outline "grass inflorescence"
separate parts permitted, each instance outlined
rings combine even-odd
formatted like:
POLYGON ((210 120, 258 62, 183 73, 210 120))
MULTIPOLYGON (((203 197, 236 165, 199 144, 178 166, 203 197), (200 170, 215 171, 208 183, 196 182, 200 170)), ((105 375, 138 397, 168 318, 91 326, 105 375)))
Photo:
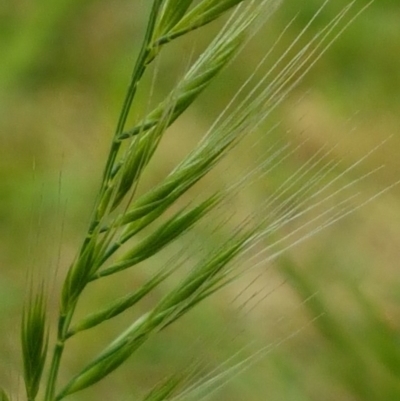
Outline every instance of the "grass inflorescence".
MULTIPOLYGON (((316 152, 300 169, 287 177, 258 206, 257 211, 237 220, 229 210, 230 201, 247 186, 263 178, 299 149, 275 143, 254 168, 233 180, 233 184, 187 202, 191 189, 213 171, 244 141, 253 138, 253 133, 264 129, 264 123, 332 44, 364 8, 353 12, 355 2, 351 2, 305 44, 300 44, 303 36, 325 7, 325 2, 284 53, 268 66, 274 50, 284 33, 261 59, 254 72, 237 90, 236 94, 195 147, 161 180, 143 193, 139 189, 143 177, 172 124, 179 119, 224 69, 231 64, 281 2, 273 0, 153 0, 149 6, 149 14, 142 44, 134 66, 104 168, 86 235, 63 280, 56 324, 47 313, 47 286, 43 284, 27 299, 22 316, 21 335, 24 380, 27 400, 58 401, 96 384, 122 365, 146 343, 160 332, 177 321, 204 300, 244 275, 276 259, 286 251, 335 223, 362 205, 353 188, 370 173, 350 183, 337 185, 343 176, 350 173, 362 160, 349 167, 332 179, 332 174, 340 163, 329 161, 329 151, 316 152), (84 316, 76 313, 88 288, 139 265, 155 257, 208 219, 215 219, 213 229, 229 227, 229 232, 193 263, 190 269, 152 305, 72 375, 60 374, 69 341, 139 305, 144 298, 155 291, 178 270, 182 263, 178 257, 161 265, 143 284, 84 316), (197 58, 190 57, 191 65, 159 104, 150 108, 151 98, 145 114, 133 120, 131 112, 144 77, 173 42, 196 31, 208 29, 208 25, 219 19, 225 20, 220 30, 197 58)), ((211 376, 199 376, 196 365, 167 379, 142 397, 143 401, 202 399, 229 379, 246 369, 280 344, 282 340, 243 357, 240 352, 211 376)), ((308 304, 321 325, 329 325, 329 319, 324 316, 324 308, 318 306, 318 298, 287 262, 282 264, 282 272, 296 283, 305 299, 313 299, 308 304)), ((1 389, 0 400, 7 401, 9 396, 1 389)), ((241 303, 246 306, 251 297, 241 303)))

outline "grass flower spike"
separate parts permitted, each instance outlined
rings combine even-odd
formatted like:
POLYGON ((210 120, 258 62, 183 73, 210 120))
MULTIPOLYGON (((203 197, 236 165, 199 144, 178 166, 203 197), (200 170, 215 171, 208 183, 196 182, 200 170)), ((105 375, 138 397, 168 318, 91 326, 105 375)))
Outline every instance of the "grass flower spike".
POLYGON ((45 291, 42 285, 36 296, 31 296, 23 313, 21 328, 21 341, 23 354, 24 376, 25 385, 28 401, 35 401, 38 392, 46 359, 48 343, 48 331, 46 315, 46 306, 45 291))
MULTIPOLYGON (((295 171, 279 177, 279 184, 271 182, 254 209, 246 199, 250 212, 235 214, 232 206, 245 190, 280 168, 294 153, 308 153, 306 140, 296 147, 277 141, 263 152, 263 159, 256 160, 252 152, 253 167, 242 173, 226 165, 242 143, 250 144, 246 154, 263 147, 261 143, 268 135, 272 137, 279 124, 265 130, 265 122, 361 11, 354 11, 355 0, 343 7, 337 15, 306 40, 310 28, 321 15, 329 1, 324 2, 297 36, 276 59, 274 53, 294 20, 286 28, 260 59, 254 71, 238 86, 223 110, 198 142, 155 182, 148 180, 146 175, 173 126, 206 91, 218 76, 235 61, 281 2, 277 0, 154 0, 145 2, 149 12, 143 39, 138 51, 105 162, 88 225, 77 252, 62 277, 60 291, 55 285, 58 313, 49 308, 46 286, 42 284, 35 293, 32 289, 22 313, 21 340, 24 385, 27 401, 59 401, 79 397, 78 392, 89 388, 107 378, 130 358, 136 358, 145 346, 151 343, 207 298, 248 274, 256 276, 248 287, 261 282, 258 272, 261 266, 276 260, 285 252, 352 213, 386 190, 355 206, 357 200, 356 185, 380 169, 348 182, 342 183, 372 152, 340 173, 335 173, 343 166, 325 149, 316 151, 295 171), (190 40, 218 23, 221 27, 207 43, 187 57, 187 67, 167 92, 155 101, 151 89, 143 107, 142 98, 150 73, 155 83, 163 63, 163 56, 186 37, 190 40), (117 322, 126 315, 129 323, 109 335, 89 357, 84 352, 79 367, 68 367, 66 355, 70 346, 94 337, 110 322, 117 322), (233 182, 217 189, 205 190, 192 198, 193 188, 218 168, 228 168, 233 182), (92 308, 86 298, 125 277, 131 277, 96 308, 92 308), (199 246, 192 238, 197 236, 208 238, 199 246), (261 130, 262 140, 254 134, 261 130), (135 274, 144 273, 139 280, 135 274)), ((134 400, 153 401, 203 400, 228 380, 252 366, 285 340, 281 339, 242 357, 247 345, 209 374, 203 372, 195 362, 177 374, 165 374, 163 380, 134 400)), ((298 274, 290 262, 282 258, 280 272, 296 283, 314 319, 321 317, 320 325, 331 324, 312 285, 298 274)), ((256 307, 262 290, 257 290, 248 297, 244 289, 234 300, 241 299, 240 311, 256 307)), ((0 387, 0 401, 12 401, 10 397, 0 387)), ((381 335, 387 335, 394 344, 391 334, 385 331, 381 335)), ((185 134, 191 136, 191 126, 185 134)))

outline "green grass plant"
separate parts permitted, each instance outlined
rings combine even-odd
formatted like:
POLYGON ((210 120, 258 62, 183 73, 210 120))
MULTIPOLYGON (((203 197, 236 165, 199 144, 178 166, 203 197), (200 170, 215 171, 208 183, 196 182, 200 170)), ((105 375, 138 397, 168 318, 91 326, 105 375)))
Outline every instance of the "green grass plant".
MULTIPOLYGON (((348 385, 360 399, 376 399, 373 391, 361 385, 369 373, 364 374, 362 353, 350 338, 343 335, 318 293, 317 286, 310 284, 306 275, 300 276, 289 260, 280 258, 285 252, 324 230, 381 194, 380 192, 365 201, 358 200, 355 187, 372 173, 342 184, 341 179, 355 170, 372 152, 338 173, 339 162, 331 161, 329 151, 318 151, 295 172, 284 178, 257 207, 256 211, 240 217, 232 216, 229 205, 241 191, 269 174, 303 146, 291 148, 287 145, 273 144, 260 162, 225 187, 193 198, 193 187, 224 164, 245 140, 257 143, 254 133, 260 130, 270 134, 275 128, 265 129, 265 122, 342 33, 366 7, 354 11, 355 1, 347 5, 304 44, 302 40, 324 9, 324 3, 284 52, 274 62, 270 61, 275 47, 284 36, 285 31, 260 60, 254 71, 237 90, 226 107, 203 137, 163 179, 143 191, 141 185, 146 183, 146 172, 157 155, 161 142, 168 139, 168 130, 206 90, 216 77, 234 61, 279 5, 279 0, 154 0, 148 4, 149 13, 143 40, 133 69, 104 167, 86 234, 62 282, 59 297, 59 310, 55 320, 48 311, 49 285, 32 283, 22 314, 21 343, 26 400, 58 401, 95 385, 110 375, 162 331, 177 322, 200 303, 263 265, 276 261, 282 273, 297 289, 312 317, 311 321, 344 357, 351 354, 354 369, 360 372, 360 380, 349 381, 348 385), (89 289, 154 259, 159 263, 165 252, 205 226, 212 231, 211 246, 185 270, 187 263, 179 258, 179 252, 150 273, 148 279, 125 294, 84 315, 77 313, 89 289), (137 105, 140 90, 147 75, 163 73, 158 61, 172 44, 220 22, 221 28, 199 55, 189 56, 190 64, 164 99, 153 106, 150 89, 146 105, 137 105), (135 308, 139 311, 137 317, 73 374, 65 374, 62 369, 69 342, 79 340, 79 336, 135 308), (141 302, 155 295, 155 304, 144 308, 141 302), (173 284, 157 298, 158 291, 170 279, 173 284), (138 116, 131 112, 136 108, 145 112, 138 116)), ((227 381, 250 368, 288 338, 284 338, 273 344, 267 344, 244 356, 240 350, 216 370, 202 376, 196 364, 168 378, 140 398, 144 401, 205 399, 227 381)), ((385 347, 395 347, 395 334, 381 322, 362 294, 358 293, 358 300, 365 308, 375 345, 387 344, 373 351, 384 366, 396 375, 400 366, 398 352, 392 353, 385 347)), ((400 395, 399 388, 393 381, 382 379, 388 389, 384 399, 394 399, 400 395)), ((0 401, 10 400, 5 391, 0 391, 0 401)), ((241 302, 245 307, 252 297, 241 302)), ((351 376, 344 374, 343 383, 351 376)))

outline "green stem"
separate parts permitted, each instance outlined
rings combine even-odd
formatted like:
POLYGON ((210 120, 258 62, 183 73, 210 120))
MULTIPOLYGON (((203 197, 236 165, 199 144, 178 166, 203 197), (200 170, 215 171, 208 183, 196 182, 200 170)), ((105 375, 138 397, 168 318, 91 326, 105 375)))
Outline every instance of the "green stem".
MULTIPOLYGON (((107 188, 110 188, 110 181, 113 177, 111 175, 114 164, 121 145, 119 137, 124 130, 126 123, 137 89, 139 83, 147 67, 151 62, 157 52, 152 43, 152 39, 158 15, 162 4, 164 0, 154 0, 144 40, 132 74, 131 80, 129 85, 118 121, 115 133, 103 174, 103 179, 96 202, 93 216, 88 231, 81 248, 80 255, 83 254, 93 234, 98 227, 101 221, 106 209, 103 204, 107 195, 107 188)), ((45 396, 45 401, 55 401, 56 385, 61 361, 64 349, 68 331, 75 310, 76 302, 67 313, 60 313, 58 325, 57 341, 53 353, 45 396)))
POLYGON ((62 355, 64 348, 65 342, 58 341, 54 348, 52 362, 48 380, 48 383, 45 396, 45 401, 52 401, 54 398, 56 382, 62 355))
POLYGON ((54 398, 56 382, 62 355, 64 348, 65 342, 62 335, 63 330, 65 323, 65 315, 60 314, 59 318, 57 339, 57 343, 55 344, 47 385, 45 397, 45 401, 52 401, 54 398))
MULTIPOLYGON (((124 130, 126 123, 132 104, 135 95, 140 81, 147 67, 153 61, 155 49, 152 43, 152 38, 157 19, 163 0, 155 0, 151 12, 146 32, 139 55, 136 62, 122 107, 106 164, 104 169, 102 182, 94 209, 94 215, 90 224, 87 236, 82 247, 82 252, 87 245, 91 236, 98 226, 106 209, 104 206, 104 199, 108 189, 112 186, 114 164, 121 145, 121 141, 120 137, 124 130)), ((106 200, 107 205, 110 200, 106 200)))
POLYGON ((54 401, 57 381, 61 360, 65 345, 66 341, 68 338, 68 332, 73 315, 76 307, 76 302, 70 309, 67 313, 60 313, 58 325, 57 341, 54 347, 53 355, 48 380, 45 397, 45 401, 54 401))
POLYGON ((110 151, 103 175, 103 188, 110 177, 111 173, 116 157, 121 145, 120 135, 123 133, 133 100, 137 90, 138 85, 147 67, 153 59, 154 46, 152 44, 152 39, 157 18, 163 0, 155 0, 153 6, 144 40, 137 60, 132 75, 127 91, 120 115, 110 151))

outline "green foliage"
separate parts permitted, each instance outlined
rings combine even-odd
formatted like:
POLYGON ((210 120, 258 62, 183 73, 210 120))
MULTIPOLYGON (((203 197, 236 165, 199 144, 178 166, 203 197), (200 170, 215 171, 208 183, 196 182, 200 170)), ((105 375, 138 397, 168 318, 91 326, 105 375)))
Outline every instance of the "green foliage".
POLYGON ((1 388, 0 389, 0 401, 10 401, 10 399, 5 391, 1 388))
MULTIPOLYGON (((319 292, 316 280, 297 266, 287 256, 279 259, 279 267, 303 299, 308 300, 305 304, 310 314, 319 318, 315 321, 315 325, 329 346, 329 355, 335 359, 331 371, 338 383, 344 385, 355 398, 370 401, 377 399, 394 400, 400 397, 400 386, 397 379, 400 366, 400 355, 398 351, 398 333, 385 322, 376 308, 357 287, 353 286, 348 277, 343 276, 341 282, 355 303, 359 307, 362 318, 362 327, 355 329, 348 327, 344 319, 339 316, 338 311, 331 310, 325 294, 319 292)), ((350 303, 348 307, 354 307, 350 303)))
MULTIPOLYGON (((78 318, 76 312, 82 302, 88 286, 98 285, 110 276, 155 259, 163 251, 199 225, 200 221, 218 211, 225 217, 222 204, 257 176, 271 170, 287 156, 286 149, 278 151, 254 170, 225 191, 218 191, 195 202, 182 206, 183 198, 191 188, 209 173, 269 116, 334 41, 353 3, 344 8, 287 61, 289 53, 296 47, 321 8, 271 68, 264 72, 265 57, 198 145, 160 181, 139 195, 138 187, 168 129, 199 97, 216 77, 240 52, 249 37, 260 25, 268 11, 280 2, 245 0, 153 0, 144 38, 133 70, 112 142, 87 232, 76 257, 69 268, 62 286, 56 338, 49 338, 54 346, 48 373, 44 370, 48 343, 48 321, 46 309, 46 294, 42 286, 37 296, 31 296, 24 311, 21 328, 25 386, 28 400, 34 401, 45 385, 44 401, 57 401, 100 382, 118 368, 161 331, 177 321, 201 302, 241 275, 235 264, 242 256, 251 271, 260 263, 257 259, 273 260, 284 251, 337 221, 354 209, 344 207, 350 196, 301 223, 299 219, 335 198, 346 186, 331 194, 325 194, 332 183, 320 186, 338 165, 325 163, 324 157, 317 154, 295 172, 273 189, 255 215, 244 217, 222 242, 218 242, 175 283, 151 306, 143 312, 141 301, 155 293, 179 267, 166 264, 149 273, 150 277, 127 293, 78 318), (205 26, 231 11, 225 25, 164 99, 151 110, 136 118, 132 128, 127 127, 132 108, 137 100, 137 92, 148 69, 174 39, 205 26), (89 330, 132 310, 139 313, 127 327, 67 379, 66 384, 61 384, 64 347, 81 332, 89 330), (246 261, 247 253, 259 245, 264 248, 246 261), (239 95, 249 89, 243 100, 239 95), (280 236, 280 229, 289 230, 280 236)), ((398 384, 392 379, 400 374, 400 356, 397 350, 397 333, 380 316, 361 293, 356 293, 370 325, 365 340, 358 342, 348 336, 340 323, 328 311, 323 298, 317 294, 318 286, 297 271, 295 266, 282 262, 281 271, 296 287, 312 316, 318 316, 315 326, 344 362, 351 360, 351 368, 343 371, 337 368, 336 374, 357 398, 368 400, 378 399, 379 395, 372 383, 373 371, 364 354, 366 348, 388 373, 379 377, 379 388, 385 389, 380 395, 385 399, 397 399, 400 395, 398 384)), ((212 377, 205 377, 195 385, 181 391, 187 382, 180 376, 173 376, 144 396, 143 401, 183 400, 186 394, 203 399, 202 391, 208 392, 250 366, 272 348, 268 346, 212 377)), ((10 400, 5 392, 0 389, 0 401, 10 400)))

